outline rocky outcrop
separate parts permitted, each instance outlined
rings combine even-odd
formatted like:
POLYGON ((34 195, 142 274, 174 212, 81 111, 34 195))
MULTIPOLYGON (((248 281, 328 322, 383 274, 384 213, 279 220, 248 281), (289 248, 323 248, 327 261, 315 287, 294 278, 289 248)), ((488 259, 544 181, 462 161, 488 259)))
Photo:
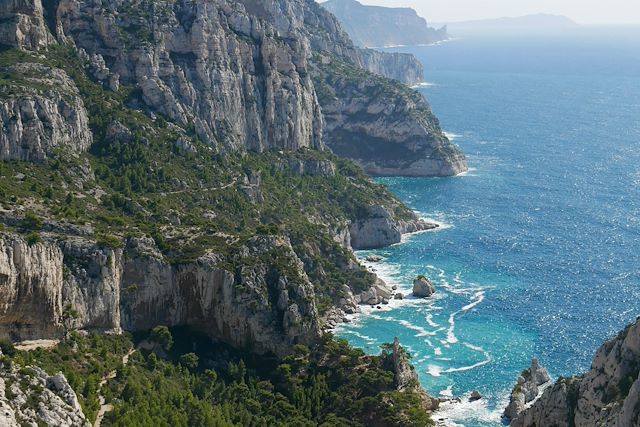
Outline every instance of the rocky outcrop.
POLYGON ((0 69, 10 77, 4 81, 12 83, 0 84, 0 160, 17 160, 39 162, 46 160, 55 150, 62 149, 70 153, 80 153, 87 150, 92 142, 92 134, 89 128, 89 119, 82 100, 74 83, 64 71, 35 63, 19 63, 0 69))
POLYGON ((243 257, 252 261, 238 264, 234 272, 224 268, 224 258, 212 253, 207 254, 188 264, 170 265, 155 251, 151 240, 131 240, 127 252, 130 259, 123 267, 121 310, 123 327, 128 330, 145 330, 159 324, 170 326, 187 325, 206 332, 212 337, 236 347, 262 353, 286 354, 295 344, 312 344, 319 335, 318 315, 315 305, 313 288, 304 271, 302 264, 293 251, 287 239, 273 237, 255 237, 241 251, 243 257), (262 264, 258 260, 272 257, 279 260, 276 265, 262 264))
POLYGON ((595 356, 589 371, 581 376, 570 378, 561 378, 551 387, 547 388, 539 399, 530 407, 521 412, 512 420, 511 425, 520 427, 549 425, 585 427, 592 426, 624 427, 637 426, 640 419, 640 318, 615 337, 600 347, 595 356))
POLYGON ((21 367, 14 366, 0 366, 0 425, 8 427, 15 427, 27 425, 43 425, 55 427, 73 426, 82 427, 87 427, 91 425, 86 418, 79 403, 77 396, 62 373, 51 376, 38 367, 21 367))
POLYGON ((530 368, 523 371, 510 395, 510 402, 505 410, 504 415, 510 419, 516 419, 519 414, 525 410, 527 404, 528 404, 537 398, 540 392, 540 387, 550 381, 550 377, 546 369, 540 366, 537 359, 533 359, 530 368))
POLYGON ((419 45, 435 43, 449 38, 446 27, 439 29, 429 27, 426 20, 418 15, 412 8, 392 8, 376 6, 366 6, 354 0, 328 0, 321 5, 334 14, 339 20, 356 45, 368 47, 383 47, 403 45, 419 45))
POLYGON ((372 206, 367 211, 365 216, 351 223, 349 227, 350 240, 350 244, 353 249, 374 249, 379 248, 400 242, 402 234, 428 230, 438 228, 437 224, 429 223, 421 220, 416 217, 407 221, 397 220, 393 214, 387 209, 381 206, 372 206))
POLYGON ((361 66, 372 73, 394 79, 408 85, 415 85, 424 81, 424 67, 416 57, 410 54, 393 52, 382 52, 371 49, 359 49, 358 54, 361 66))
POLYGON ((381 304, 387 304, 393 297, 393 291, 385 282, 380 279, 378 279, 371 288, 363 292, 355 297, 355 300, 358 304, 371 305, 373 306, 381 304))
POLYGON ((412 292, 414 297, 421 298, 426 298, 432 296, 436 291, 435 287, 429 279, 424 276, 418 276, 413 282, 413 288, 412 292))
POLYGON ((0 239, 0 297, 0 337, 19 340, 61 337, 70 328, 84 328, 99 331, 120 331, 119 299, 122 264, 122 251, 103 247, 89 240, 74 237, 58 242, 46 239, 42 242, 29 244, 21 237, 11 234, 1 234, 0 239))
POLYGON ((400 83, 380 78, 335 57, 323 56, 317 62, 313 70, 325 123, 325 141, 335 154, 355 160, 368 174, 382 176, 452 176, 468 170, 464 154, 443 135, 437 118, 433 114, 429 105, 421 94, 400 83), (398 102, 388 102, 391 98, 398 102))
POLYGON ((46 12, 42 4, 42 0, 3 0, 0 5, 0 45, 12 46, 23 49, 33 50, 37 50, 45 48, 56 42, 48 28, 45 19, 46 12))
POLYGON ((318 317, 313 288, 288 240, 274 237, 258 237, 251 240, 237 255, 251 262, 237 260, 235 272, 228 267, 230 260, 212 253, 205 254, 192 262, 173 265, 163 259, 151 239, 131 239, 125 249, 104 248, 89 240, 78 238, 56 241, 48 238, 42 243, 29 244, 20 237, 6 234, 0 238, 0 330, 0 336, 17 340, 60 337, 69 329, 85 329, 95 331, 146 330, 158 325, 194 327, 225 343, 259 353, 285 354, 296 344, 312 344, 319 335, 318 317), (262 263, 261 259, 277 260, 262 263))
MULTIPOLYGON (((209 144, 228 151, 249 150, 260 151, 271 148, 292 149, 303 147, 322 147, 322 117, 308 70, 311 53, 308 42, 297 27, 295 10, 284 7, 276 20, 263 20, 262 8, 250 9, 239 2, 195 2, 184 0, 173 2, 135 2, 131 4, 115 0, 103 1, 99 3, 79 0, 60 0, 58 8, 58 17, 63 40, 73 43, 91 59, 94 75, 108 86, 115 75, 120 83, 140 89, 140 102, 185 127, 193 126, 199 137, 209 144), (152 29, 146 33, 141 28, 152 29)), ((278 2, 263 2, 275 7, 278 2)))
POLYGON ((393 342, 389 356, 391 360, 392 368, 392 372, 394 372, 394 380, 397 390, 401 392, 406 391, 418 391, 420 395, 423 405, 427 410, 432 411, 438 409, 439 405, 439 400, 430 396, 419 388, 419 378, 415 368, 411 365, 409 356, 404 348, 400 344, 397 336, 393 342))

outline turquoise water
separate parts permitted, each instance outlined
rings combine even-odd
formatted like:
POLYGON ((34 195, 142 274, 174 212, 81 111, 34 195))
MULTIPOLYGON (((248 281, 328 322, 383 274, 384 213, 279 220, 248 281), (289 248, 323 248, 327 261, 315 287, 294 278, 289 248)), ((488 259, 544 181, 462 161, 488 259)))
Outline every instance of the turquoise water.
POLYGON ((400 244, 377 251, 360 252, 360 257, 373 253, 384 256, 384 262, 369 265, 383 277, 409 294, 413 277, 421 273, 431 277, 439 291, 432 300, 406 300, 381 310, 368 310, 337 333, 368 352, 377 353, 380 345, 397 335, 412 355, 423 386, 434 395, 464 396, 478 389, 487 399, 450 407, 435 417, 448 417, 449 423, 473 427, 500 425, 500 414, 516 377, 535 355, 553 376, 576 374, 588 368, 597 346, 640 314, 640 30, 613 31, 605 29, 569 34, 559 39, 461 40, 434 47, 404 48, 416 54, 426 65, 426 79, 434 85, 423 88, 444 128, 466 152, 471 170, 465 176, 443 179, 384 178, 379 180, 423 216, 445 224, 439 231, 413 235, 400 244))

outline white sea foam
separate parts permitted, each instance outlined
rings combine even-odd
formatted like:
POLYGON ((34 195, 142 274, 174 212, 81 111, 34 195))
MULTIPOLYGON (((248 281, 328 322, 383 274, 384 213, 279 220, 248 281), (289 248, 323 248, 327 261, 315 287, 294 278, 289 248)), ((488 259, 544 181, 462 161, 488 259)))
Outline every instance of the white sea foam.
POLYGON ((434 350, 434 354, 437 356, 441 356, 443 354, 442 351, 440 347, 436 347, 434 350))
POLYGON ((448 139, 452 141, 459 138, 463 136, 463 135, 458 134, 450 132, 446 132, 445 130, 444 134, 448 139))
POLYGON ((439 325, 433 321, 433 316, 430 312, 426 317, 426 321, 428 325, 434 328, 440 327, 439 326, 439 325))
POLYGON ((476 300, 475 300, 471 303, 465 306, 461 309, 462 312, 467 311, 477 306, 483 302, 485 298, 485 294, 484 291, 480 291, 475 294, 476 300))
POLYGON ((454 333, 455 329, 455 315, 459 313, 459 310, 458 312, 452 313, 449 317, 448 323, 450 325, 448 329, 447 334, 446 342, 450 344, 454 344, 458 342, 458 340, 454 333))
POLYGON ((429 365, 428 368, 428 372, 431 376, 436 377, 442 376, 441 375, 441 367, 440 367, 436 365, 429 365))
POLYGON ((460 402, 443 402, 438 410, 434 413, 432 417, 437 420, 443 420, 438 422, 438 425, 449 427, 464 427, 465 425, 478 423, 500 425, 501 423, 501 410, 490 408, 486 399, 481 399, 470 403, 469 398, 463 397, 460 402))
POLYGON ((429 82, 422 82, 411 86, 412 89, 417 89, 428 88, 433 86, 437 86, 433 83, 429 82))
POLYGON ((406 328, 414 331, 419 332, 414 336, 418 337, 429 336, 434 336, 435 332, 428 331, 424 328, 413 324, 406 320, 398 320, 398 324, 399 323, 406 328))
POLYGON ((453 394, 452 385, 450 385, 444 390, 442 390, 438 393, 442 396, 447 397, 453 397, 453 394))

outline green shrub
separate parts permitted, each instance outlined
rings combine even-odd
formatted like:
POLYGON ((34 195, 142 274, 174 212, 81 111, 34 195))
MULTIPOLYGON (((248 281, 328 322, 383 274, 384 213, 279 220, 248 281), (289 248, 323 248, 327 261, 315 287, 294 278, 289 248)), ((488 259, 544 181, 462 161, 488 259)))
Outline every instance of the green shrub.
POLYGON ((26 240, 29 245, 34 245, 41 242, 42 240, 41 236, 39 232, 34 231, 30 233, 26 236, 26 240))

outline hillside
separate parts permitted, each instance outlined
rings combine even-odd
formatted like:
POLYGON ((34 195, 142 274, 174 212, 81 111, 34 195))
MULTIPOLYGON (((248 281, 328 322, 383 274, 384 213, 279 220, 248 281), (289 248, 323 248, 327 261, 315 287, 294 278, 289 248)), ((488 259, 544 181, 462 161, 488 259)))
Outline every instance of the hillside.
MULTIPOLYGON (((412 419, 422 426, 435 403, 422 391, 397 346, 379 358, 370 358, 323 333, 346 313, 356 311, 364 293, 369 303, 382 303, 393 291, 357 262, 352 250, 396 244, 404 233, 432 228, 352 162, 331 152, 331 142, 355 121, 346 86, 366 83, 367 93, 355 100, 359 108, 391 99, 407 116, 374 111, 356 144, 351 157, 358 160, 370 142, 365 138, 391 123, 408 124, 416 155, 405 164, 430 158, 442 164, 465 157, 443 136, 424 98, 397 81, 368 71, 375 63, 384 75, 385 54, 367 60, 342 31, 334 17, 311 0, 224 1, 159 0, 115 1, 62 0, 43 4, 38 0, 14 0, 0 4, 0 285, 0 338, 9 341, 49 339, 62 341, 55 349, 15 353, 8 342, 2 343, 0 401, 9 424, 47 422, 49 416, 93 421, 103 399, 115 407, 104 421, 118 426, 172 419, 171 425, 236 425, 254 421, 261 425, 283 425, 293 418, 302 425, 406 425, 412 419), (177 348, 148 341, 166 341, 168 332, 185 341, 177 348), (345 65, 352 71, 348 81, 338 81, 345 65), (129 366, 118 360, 135 347, 129 366), (237 372, 243 363, 254 365, 247 374, 237 372), (334 108, 331 116, 322 112, 328 101, 334 108)), ((403 153, 405 131, 388 140, 390 150, 403 153)), ((384 163, 388 152, 372 158, 384 163)), ((425 168, 424 175, 443 172, 425 168)))

